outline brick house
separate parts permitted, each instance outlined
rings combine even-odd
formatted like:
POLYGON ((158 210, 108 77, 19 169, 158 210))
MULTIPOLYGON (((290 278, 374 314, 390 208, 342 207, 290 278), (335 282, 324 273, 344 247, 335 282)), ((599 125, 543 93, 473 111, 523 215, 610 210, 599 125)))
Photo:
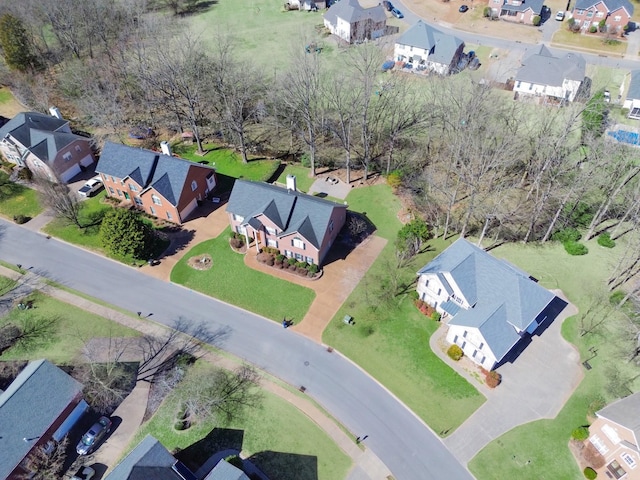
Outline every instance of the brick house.
POLYGON ((72 133, 69 122, 63 119, 56 108, 51 108, 52 115, 46 115, 36 112, 23 112, 18 114, 0 128, 0 152, 7 161, 30 169, 34 175, 54 181, 68 182, 84 168, 92 165, 95 161, 90 139, 72 133))
POLYGON ((601 21, 604 20, 606 26, 605 33, 623 34, 625 26, 629 23, 634 11, 634 6, 627 0, 577 0, 572 12, 572 17, 579 26, 583 32, 588 32, 591 26, 598 28, 601 21))
POLYGON ((82 398, 82 385, 60 369, 46 360, 31 361, 18 375, 5 391, 0 394, 0 423, 2 430, 0 437, 0 479, 18 480, 28 473, 22 466, 24 461, 31 451, 52 441, 59 442, 88 409, 88 405, 82 398))
POLYGON ((520 23, 528 25, 533 25, 533 19, 537 16, 541 16, 544 0, 489 0, 488 6, 492 8, 494 15, 497 14, 500 19, 508 21, 520 23))
POLYGON ((341 0, 341 1, 333 3, 324 15, 324 26, 334 35, 349 43, 375 39, 384 35, 386 30, 386 14, 384 8, 381 4, 368 8, 364 8, 359 4, 358 0, 341 0))
POLYGON ((286 189, 265 183, 236 180, 227 207, 231 227, 233 231, 245 235, 249 245, 249 239, 255 239, 256 252, 263 247, 277 248, 287 257, 312 264, 321 265, 326 255, 345 222, 347 206, 298 192, 295 187, 295 176, 288 176, 286 189))
POLYGON ((216 185, 216 176, 213 168, 172 156, 167 143, 163 142, 163 153, 107 142, 102 150, 96 169, 103 182, 108 196, 120 199, 153 216, 181 225, 192 211, 197 207, 198 201, 203 201, 216 185))

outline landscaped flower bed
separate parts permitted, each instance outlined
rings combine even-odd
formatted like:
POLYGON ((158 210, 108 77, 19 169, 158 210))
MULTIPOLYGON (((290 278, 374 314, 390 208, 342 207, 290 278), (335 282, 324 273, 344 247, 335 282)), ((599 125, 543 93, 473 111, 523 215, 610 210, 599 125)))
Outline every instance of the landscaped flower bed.
POLYGON ((266 247, 261 249, 260 253, 256 257, 259 262, 265 264, 274 268, 286 270, 291 273, 304 277, 312 278, 318 278, 322 275, 317 264, 309 264, 306 262, 298 261, 294 258, 288 258, 281 254, 280 251, 274 248, 266 247))

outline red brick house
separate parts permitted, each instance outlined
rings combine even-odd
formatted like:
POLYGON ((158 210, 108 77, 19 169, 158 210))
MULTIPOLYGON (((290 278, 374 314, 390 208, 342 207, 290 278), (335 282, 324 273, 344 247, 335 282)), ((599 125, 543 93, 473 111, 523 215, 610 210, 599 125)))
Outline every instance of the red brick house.
POLYGON ((235 232, 245 235, 249 245, 249 239, 256 239, 255 246, 257 252, 263 247, 276 248, 287 257, 312 264, 321 265, 326 255, 346 220, 347 206, 298 192, 295 187, 295 177, 288 176, 286 189, 271 184, 236 180, 227 207, 231 227, 235 232))
POLYGON ((216 176, 213 168, 169 155, 169 148, 163 153, 107 142, 103 148, 95 171, 100 174, 108 196, 119 199, 124 202, 129 202, 138 209, 158 218, 178 224, 182 224, 197 205, 198 201, 203 201, 216 185, 216 176))
POLYGON ((530 25, 534 24, 533 19, 537 16, 541 16, 544 0, 489 0, 488 4, 492 9, 494 15, 497 14, 500 19, 530 25))
POLYGON ((63 119, 57 109, 51 108, 52 115, 46 115, 35 112, 21 112, 0 128, 0 151, 7 161, 30 169, 34 175, 54 181, 68 182, 84 168, 92 165, 95 161, 90 139, 72 133, 69 122, 63 119))
POLYGON ((615 34, 620 34, 624 33, 624 27, 629 23, 634 11, 634 6, 627 0, 578 0, 575 5, 571 16, 584 32, 588 32, 592 26, 598 28, 601 21, 605 21, 606 26, 603 32, 615 34))
POLYGON ((2 430, 0 437, 0 478, 14 480, 22 479, 27 472, 23 467, 24 461, 34 449, 45 445, 51 441, 60 441, 88 409, 88 405, 82 398, 82 385, 60 369, 46 360, 31 361, 18 375, 5 391, 0 394, 0 423, 2 430))

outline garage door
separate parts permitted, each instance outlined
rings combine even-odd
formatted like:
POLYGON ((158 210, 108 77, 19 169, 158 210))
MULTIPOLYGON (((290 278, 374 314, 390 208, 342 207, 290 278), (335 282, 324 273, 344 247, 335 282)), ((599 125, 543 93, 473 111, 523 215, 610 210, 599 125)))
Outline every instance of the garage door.
POLYGON ((93 157, 90 155, 85 156, 80 162, 81 165, 87 167, 93 164, 93 157))
POLYGON ((61 174, 60 177, 62 182, 66 183, 73 178, 73 177, 81 172, 81 168, 79 164, 76 164, 70 168, 66 171, 61 174))
POLYGON ((180 213, 181 218, 184 223, 185 220, 192 211, 196 208, 197 204, 197 200, 194 198, 180 213))

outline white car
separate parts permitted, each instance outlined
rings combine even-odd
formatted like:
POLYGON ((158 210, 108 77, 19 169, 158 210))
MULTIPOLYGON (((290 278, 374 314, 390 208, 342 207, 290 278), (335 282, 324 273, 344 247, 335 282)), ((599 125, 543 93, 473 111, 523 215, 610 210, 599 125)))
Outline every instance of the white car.
POLYGON ((89 197, 100 190, 103 185, 100 177, 95 177, 86 182, 79 190, 78 193, 81 197, 89 197))
POLYGON ((556 13, 555 20, 558 21, 563 21, 565 17, 565 12, 563 11, 559 11, 556 13))

